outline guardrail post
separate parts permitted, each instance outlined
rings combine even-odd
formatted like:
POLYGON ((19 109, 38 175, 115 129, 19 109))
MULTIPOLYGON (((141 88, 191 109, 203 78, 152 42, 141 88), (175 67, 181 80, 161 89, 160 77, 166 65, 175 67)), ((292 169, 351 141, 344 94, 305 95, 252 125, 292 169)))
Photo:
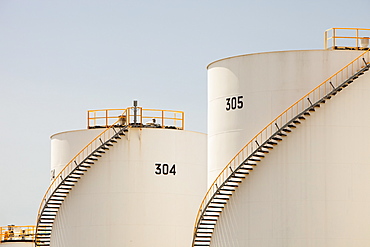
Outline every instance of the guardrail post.
POLYGON ((134 124, 136 127, 137 121, 137 100, 135 100, 133 101, 134 111, 134 124))
POLYGON ((164 112, 162 109, 161 114, 161 116, 162 120, 161 118, 162 122, 161 120, 162 124, 162 128, 165 128, 164 116, 164 112))

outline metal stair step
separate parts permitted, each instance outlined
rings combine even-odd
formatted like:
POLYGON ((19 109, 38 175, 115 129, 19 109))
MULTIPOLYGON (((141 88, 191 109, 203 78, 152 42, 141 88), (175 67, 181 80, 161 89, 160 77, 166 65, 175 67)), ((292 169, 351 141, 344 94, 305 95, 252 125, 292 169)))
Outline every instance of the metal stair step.
POLYGON ((243 181, 241 180, 228 180, 231 182, 237 183, 241 183, 243 181))
POLYGON ((53 201, 64 201, 64 198, 51 198, 48 200, 53 201))
POLYGON ((197 231, 196 234, 197 237, 202 238, 200 237, 205 237, 213 234, 213 232, 201 232, 197 231))
POLYGON ((249 170, 250 171, 254 169, 251 167, 240 167, 239 170, 249 170))
POLYGON ((282 141, 282 138, 275 136, 271 138, 274 140, 277 141, 282 141))
POLYGON ((221 215, 217 214, 213 214, 211 215, 205 215, 203 216, 214 217, 219 217, 221 215))
POLYGON ((215 225, 217 224, 213 222, 211 223, 205 223, 201 221, 201 225, 215 225))
POLYGON ((278 143, 270 140, 270 141, 267 142, 267 144, 272 145, 277 145, 278 143))
POLYGON ((213 232, 214 228, 206 227, 201 226, 199 227, 198 228, 198 229, 207 230, 212 230, 213 232))
POLYGON ((85 167, 77 167, 76 170, 79 171, 89 171, 86 169, 82 169, 85 167))
POLYGON ((223 187, 218 190, 225 191, 236 191, 233 189, 228 189, 223 187))
MULTIPOLYGON (((264 145, 263 144, 263 148, 269 149, 273 149, 273 147, 274 149, 273 144, 268 144, 272 146, 264 145)), ((276 143, 275 142, 275 144, 276 144, 276 143)))
MULTIPOLYGON (((251 163, 250 159, 249 161, 245 162, 244 165, 253 166, 257 166, 257 163, 251 163)), ((252 162, 253 162, 253 161, 252 160, 252 162)))
POLYGON ((238 185, 230 185, 226 184, 223 186, 230 187, 238 187, 238 185))
POLYGON ((280 132, 278 133, 277 134, 277 135, 285 137, 286 135, 287 137, 287 134, 280 132))
POLYGON ((211 204, 222 204, 222 205, 227 203, 225 202, 220 202, 212 201, 211 204))
POLYGON ((224 193, 220 191, 217 192, 218 195, 230 196, 233 194, 228 193, 224 193))
POLYGON ((203 219, 203 221, 217 221, 217 219, 203 219))

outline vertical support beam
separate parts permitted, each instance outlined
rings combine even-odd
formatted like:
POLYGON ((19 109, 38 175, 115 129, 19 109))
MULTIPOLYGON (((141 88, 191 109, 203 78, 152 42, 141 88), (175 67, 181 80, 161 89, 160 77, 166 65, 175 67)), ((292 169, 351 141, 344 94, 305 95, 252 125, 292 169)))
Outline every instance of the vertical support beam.
POLYGON ((184 127, 184 112, 182 112, 182 130, 186 129, 184 127))
POLYGON ((106 121, 105 120, 106 123, 106 129, 108 126, 108 110, 105 111, 105 115, 106 121))
POLYGON ((134 109, 134 126, 136 126, 137 122, 137 100, 135 100, 133 101, 134 109))
POLYGON ((162 110, 162 128, 165 128, 164 115, 164 110, 162 110))
POLYGON ((334 27, 333 30, 333 49, 335 49, 336 45, 336 36, 335 38, 336 35, 336 31, 334 27))

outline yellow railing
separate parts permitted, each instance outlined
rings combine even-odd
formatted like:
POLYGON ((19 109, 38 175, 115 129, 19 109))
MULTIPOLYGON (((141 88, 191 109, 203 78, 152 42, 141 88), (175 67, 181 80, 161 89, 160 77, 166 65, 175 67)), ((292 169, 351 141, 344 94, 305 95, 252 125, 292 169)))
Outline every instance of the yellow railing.
POLYGON ((117 132, 113 129, 119 122, 121 120, 117 120, 117 121, 107 128, 90 142, 77 154, 70 160, 53 180, 50 185, 42 199, 38 212, 36 229, 39 233, 44 228, 39 226, 39 220, 42 212, 49 199, 61 183, 76 167, 80 163, 104 143, 114 136, 117 132))
POLYGON ((333 75, 319 85, 301 98, 273 120, 247 143, 233 158, 221 172, 210 187, 202 201, 195 221, 194 234, 195 235, 200 218, 210 202, 213 198, 218 189, 247 158, 252 154, 277 131, 277 126, 282 127, 305 110, 313 105, 310 103, 315 103, 332 91, 334 87, 338 87, 342 83, 353 75, 362 68, 365 66, 364 58, 369 64, 370 58, 369 51, 366 51, 359 56, 333 75))
POLYGON ((361 50, 368 49, 369 40, 370 34, 370 29, 356 28, 332 28, 325 31, 324 36, 324 49, 342 49, 361 50))
POLYGON ((0 242, 13 241, 34 241, 35 239, 35 226, 19 226, 9 225, 7 226, 1 226, 0 229, 0 242))
POLYGON ((141 127, 150 127, 167 128, 184 129, 184 112, 180 111, 165 110, 151 109, 144 109, 140 107, 130 107, 126 109, 113 109, 93 110, 89 110, 87 118, 88 126, 89 129, 94 128, 106 128, 111 125, 118 120, 118 125, 125 125, 141 127), (134 113, 136 108, 136 114, 134 113))

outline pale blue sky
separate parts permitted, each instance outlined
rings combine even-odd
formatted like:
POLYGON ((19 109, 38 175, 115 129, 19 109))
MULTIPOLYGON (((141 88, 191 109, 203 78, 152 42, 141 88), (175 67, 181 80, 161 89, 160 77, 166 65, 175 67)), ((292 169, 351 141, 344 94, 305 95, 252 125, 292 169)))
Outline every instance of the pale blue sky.
POLYGON ((133 99, 139 100, 139 105, 148 108, 183 110, 186 116, 185 129, 206 132, 207 103, 206 68, 207 64, 220 58, 241 54, 282 50, 311 49, 323 49, 323 31, 332 27, 359 27, 370 28, 368 6, 369 0, 346 1, 318 0, 303 1, 247 0, 213 0, 121 1, 73 0, 54 1, 26 0, 0 0, 0 79, 1 91, 0 126, 2 130, 0 141, 0 184, 1 188, 0 211, 0 225, 15 224, 20 225, 35 224, 38 206, 49 182, 50 152, 50 135, 62 131, 86 128, 86 111, 90 109, 123 108, 130 106, 133 99))

